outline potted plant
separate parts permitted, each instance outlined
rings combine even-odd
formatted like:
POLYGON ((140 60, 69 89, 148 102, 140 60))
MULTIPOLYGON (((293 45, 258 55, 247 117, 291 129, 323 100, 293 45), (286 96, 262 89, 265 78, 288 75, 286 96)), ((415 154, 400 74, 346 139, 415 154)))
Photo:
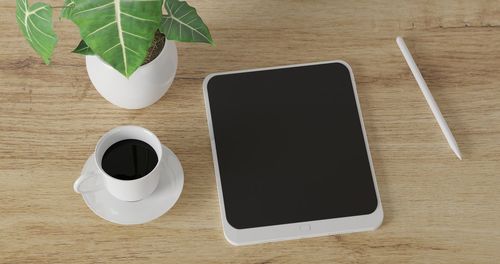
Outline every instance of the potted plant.
MULTIPOLYGON (((145 0, 65 0, 60 17, 73 21, 79 29, 82 40, 73 52, 86 55, 86 65, 88 74, 94 86, 103 97, 112 103, 123 108, 134 109, 147 107, 157 101, 166 93, 174 78, 177 66, 177 51, 174 41, 193 42, 202 42, 214 44, 208 29, 193 7, 189 6, 185 1, 174 0, 145 0)), ((52 54, 57 42, 57 37, 53 29, 52 14, 52 7, 44 3, 36 3, 30 6, 26 0, 16 0, 16 13, 17 21, 25 38, 46 64, 50 64, 52 54)))

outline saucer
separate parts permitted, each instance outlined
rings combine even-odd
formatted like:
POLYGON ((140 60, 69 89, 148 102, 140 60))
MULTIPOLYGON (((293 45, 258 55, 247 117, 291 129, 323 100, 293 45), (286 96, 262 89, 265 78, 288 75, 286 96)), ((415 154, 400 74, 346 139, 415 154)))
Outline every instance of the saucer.
MULTIPOLYGON (((149 196, 141 200, 132 202, 123 201, 116 198, 108 192, 106 188, 101 189, 96 191, 82 194, 84 200, 87 205, 95 214, 104 219, 113 223, 125 225, 142 224, 153 220, 159 217, 171 209, 178 199, 183 189, 184 177, 183 169, 179 160, 175 154, 167 147, 163 145, 163 162, 161 162, 161 171, 159 184, 154 192, 149 196)), ((86 172, 96 170, 92 154, 88 159, 82 170, 82 175, 86 172)))

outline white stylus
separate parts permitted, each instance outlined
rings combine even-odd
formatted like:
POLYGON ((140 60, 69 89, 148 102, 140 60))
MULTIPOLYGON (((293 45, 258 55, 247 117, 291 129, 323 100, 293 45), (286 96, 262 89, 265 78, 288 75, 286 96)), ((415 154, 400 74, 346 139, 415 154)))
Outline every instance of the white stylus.
POLYGON ((462 160, 462 156, 455 139, 446 122, 425 81, 412 56, 408 49, 404 40, 402 37, 399 36, 395 39, 403 55, 421 90, 430 108, 442 131, 444 135, 447 140, 450 147, 460 160, 462 160))

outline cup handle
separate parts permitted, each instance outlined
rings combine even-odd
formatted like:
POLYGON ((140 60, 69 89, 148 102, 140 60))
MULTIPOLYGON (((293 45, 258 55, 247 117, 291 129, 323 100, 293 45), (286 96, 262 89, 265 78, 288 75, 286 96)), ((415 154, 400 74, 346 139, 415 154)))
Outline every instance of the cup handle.
POLYGON ((80 176, 74 183, 73 187, 75 192, 81 194, 90 192, 94 192, 103 188, 104 186, 103 182, 98 180, 100 176, 96 171, 92 171, 87 173, 80 176), (92 184, 83 184, 86 182, 91 179, 95 179, 95 182, 92 184))

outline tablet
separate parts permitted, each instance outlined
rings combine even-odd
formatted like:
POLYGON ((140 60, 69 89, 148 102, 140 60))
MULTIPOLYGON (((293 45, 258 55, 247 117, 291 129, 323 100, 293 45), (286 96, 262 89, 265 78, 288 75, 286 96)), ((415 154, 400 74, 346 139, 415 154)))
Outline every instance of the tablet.
POLYGON ((223 228, 226 239, 232 244, 240 245, 377 229, 382 223, 383 213, 352 71, 349 65, 342 61, 325 62, 211 74, 205 78, 203 85, 223 228))

